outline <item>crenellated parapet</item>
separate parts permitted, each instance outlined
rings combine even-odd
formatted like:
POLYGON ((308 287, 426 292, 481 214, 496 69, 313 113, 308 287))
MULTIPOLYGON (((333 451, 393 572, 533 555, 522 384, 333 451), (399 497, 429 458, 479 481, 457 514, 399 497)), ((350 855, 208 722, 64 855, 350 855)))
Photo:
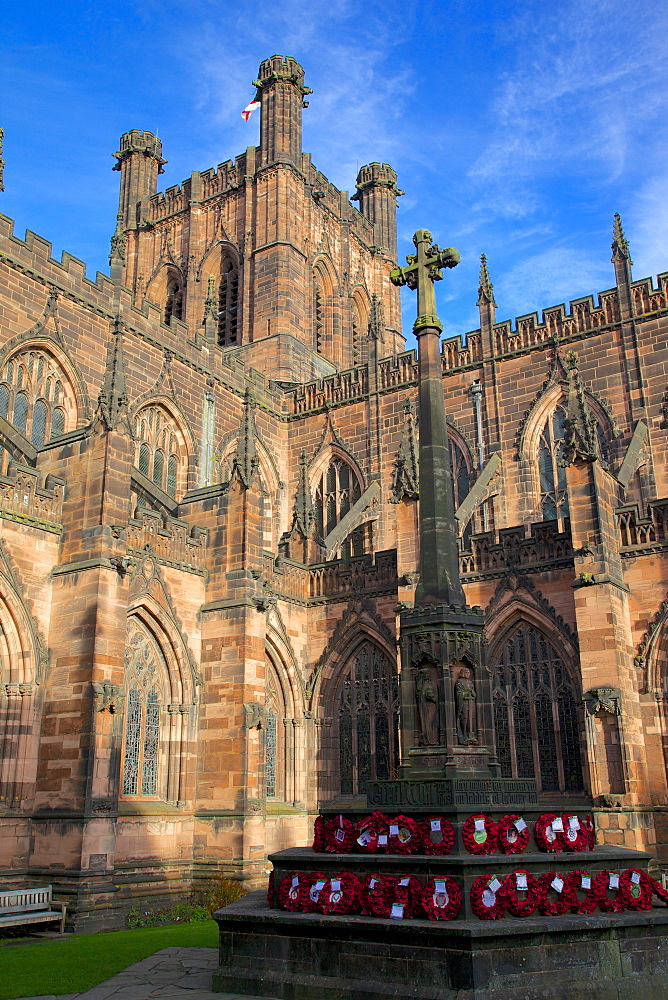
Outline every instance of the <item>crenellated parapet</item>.
POLYGON ((498 533, 490 532, 472 535, 470 551, 460 553, 460 571, 468 583, 478 579, 502 574, 513 568, 532 569, 536 570, 572 564, 574 555, 569 531, 559 532, 556 520, 531 524, 528 532, 524 525, 502 529, 498 533))
POLYGON ((191 525, 179 519, 164 516, 157 511, 141 508, 135 512, 135 517, 130 519, 126 531, 126 538, 129 555, 145 555, 149 553, 156 557, 159 562, 191 572, 204 573, 208 529, 191 525))
POLYGON ((615 510, 619 532, 619 541, 622 548, 622 556, 648 554, 657 549, 665 549, 668 545, 668 498, 651 501, 647 504, 647 517, 642 516, 638 504, 623 505, 615 510))
POLYGON ((25 524, 59 534, 62 532, 62 509, 65 483, 62 479, 49 475, 40 487, 41 474, 38 470, 10 462, 7 475, 0 476, 0 518, 25 524))

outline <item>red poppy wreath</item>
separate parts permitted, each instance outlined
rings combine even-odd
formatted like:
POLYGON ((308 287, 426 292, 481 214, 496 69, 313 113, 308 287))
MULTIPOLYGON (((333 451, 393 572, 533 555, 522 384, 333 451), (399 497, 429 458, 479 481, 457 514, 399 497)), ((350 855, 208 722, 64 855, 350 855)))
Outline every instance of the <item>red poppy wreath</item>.
POLYGON ((430 920, 451 920, 456 918, 460 911, 462 903, 462 892, 459 886, 453 879, 445 877, 441 879, 433 878, 428 880, 421 893, 422 908, 430 920))
POLYGON ((593 913, 598 904, 598 893, 593 884, 594 879, 587 872, 576 870, 567 875, 565 880, 569 891, 572 892, 575 900, 571 902, 571 912, 578 914, 588 914, 593 913))
POLYGON ((426 855, 445 855, 451 852, 455 842, 455 831, 449 820, 444 817, 430 816, 420 824, 422 839, 422 849, 426 855))
POLYGON ((501 890, 509 912, 515 917, 523 917, 532 915, 542 902, 544 894, 540 881, 525 869, 517 869, 505 878, 501 890))
POLYGON ((651 908, 653 891, 652 880, 646 872, 638 869, 627 869, 620 877, 620 894, 622 902, 625 908, 631 910, 642 910, 651 908))
POLYGON ((319 899, 319 911, 324 914, 334 915, 358 912, 360 908, 360 882, 356 875, 350 872, 343 872, 338 876, 327 880, 319 899))
POLYGON ((576 814, 565 814, 562 816, 563 832, 561 835, 561 841, 564 851, 569 852, 579 852, 588 850, 590 839, 589 831, 576 814))
POLYGON ((418 823, 409 817, 403 815, 399 815, 389 820, 388 853, 395 854, 408 854, 420 852, 422 844, 422 839, 418 823))
POLYGON ((360 906, 362 914, 367 916, 372 915, 371 902, 371 897, 376 893, 380 893, 382 889, 383 876, 370 874, 368 873, 360 878, 359 895, 360 906))
POLYGON ((483 814, 478 814, 468 818, 462 826, 462 840, 467 851, 475 855, 481 855, 493 853, 497 847, 497 840, 496 825, 489 817, 483 814))
POLYGON ((341 815, 337 815, 327 821, 325 831, 325 848, 327 852, 339 854, 347 854, 351 852, 355 839, 355 828, 352 822, 341 815))
POLYGON ((388 825, 389 821, 385 815, 376 810, 374 813, 358 821, 355 833, 355 841, 354 846, 356 850, 362 853, 371 854, 376 853, 379 849, 379 837, 384 834, 387 837, 388 825))
POLYGON ((619 912, 624 910, 623 896, 620 892, 620 876, 616 873, 605 870, 597 873, 593 884, 593 888, 597 894, 597 904, 599 909, 603 912, 619 912), (608 895, 609 892, 613 893, 613 897, 608 895))
POLYGON ((476 879, 471 886, 470 895, 471 908, 480 919, 493 920, 504 918, 506 905, 505 898, 499 890, 502 888, 502 882, 494 875, 485 874, 476 879))
POLYGON ((328 881, 327 875, 321 872, 310 872, 308 873, 302 873, 300 881, 300 893, 303 912, 319 912, 321 907, 321 898, 328 881))
POLYGON ((554 829, 553 825, 558 819, 560 825, 564 825, 562 819, 551 813, 545 813, 539 817, 535 824, 534 831, 535 842, 541 851, 553 853, 559 853, 563 850, 559 832, 554 829))
POLYGON ((573 905, 578 901, 574 890, 563 876, 555 872, 546 872, 539 877, 539 882, 544 896, 539 907, 542 913, 546 915, 562 915, 570 911, 573 905))
POLYGON ((529 844, 530 836, 530 831, 523 818, 516 814, 509 814, 502 817, 496 824, 497 837, 499 850, 505 854, 521 854, 529 844))
POLYGON ((278 892, 278 902, 279 908, 291 911, 302 911, 302 881, 305 877, 305 873, 299 872, 294 872, 282 879, 278 892))

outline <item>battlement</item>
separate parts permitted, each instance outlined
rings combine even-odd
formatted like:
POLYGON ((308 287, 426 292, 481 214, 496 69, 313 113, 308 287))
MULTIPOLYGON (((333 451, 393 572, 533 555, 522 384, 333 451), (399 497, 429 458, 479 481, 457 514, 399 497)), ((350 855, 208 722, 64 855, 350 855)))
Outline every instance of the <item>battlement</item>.
MULTIPOLYGON (((162 143, 160 139, 149 131, 137 129, 132 129, 122 135, 120 141, 120 151, 113 155, 119 160, 135 152, 143 153, 160 159, 162 151, 162 143)), ((119 164, 113 169, 120 169, 119 164)))
POLYGON ((648 512, 646 517, 642 517, 637 504, 625 505, 616 509, 616 514, 622 550, 627 550, 641 548, 650 551, 657 545, 663 547, 668 541, 668 499, 657 499, 648 503, 648 512))
POLYGON ((460 571, 469 581, 477 576, 498 575, 512 568, 521 568, 569 565, 574 560, 570 532, 560 532, 556 521, 546 521, 532 524, 528 526, 522 525, 499 530, 498 533, 488 532, 472 535, 470 552, 460 552, 460 571))
MULTIPOLYGON (((493 356, 497 358, 520 355, 545 346, 555 339, 566 342, 596 333, 603 327, 620 323, 618 291, 615 287, 598 293, 597 303, 591 294, 568 302, 568 311, 563 303, 542 310, 542 323, 535 312, 497 323, 493 326, 493 356)), ((650 277, 634 281, 631 286, 635 317, 641 319, 668 309, 668 273, 658 274, 656 286, 650 277)), ((483 360, 479 328, 460 337, 454 337, 444 341, 442 347, 444 372, 483 360)))
POLYGON ((41 477, 39 471, 11 461, 7 474, 0 477, 0 517, 58 533, 61 531, 62 507, 65 482, 61 479, 48 474, 42 486, 38 486, 41 477))
POLYGON ((273 81, 284 81, 302 85, 304 78, 304 69, 294 57, 276 54, 260 63, 258 78, 255 82, 256 86, 261 87, 273 81))
POLYGON ((190 525, 183 520, 163 516, 159 512, 144 508, 138 508, 134 518, 129 519, 126 536, 127 540, 128 552, 133 555, 150 553, 162 561, 181 569, 203 572, 208 529, 190 525))
POLYGON ((372 162, 371 164, 365 165, 359 170, 356 182, 358 190, 371 186, 383 186, 394 190, 396 187, 397 176, 396 172, 392 166, 386 163, 372 162))
MULTIPOLYGON (((61 282, 64 288, 72 288, 74 284, 83 281, 91 291, 101 292, 103 296, 110 297, 114 288, 111 278, 102 272, 97 272, 94 281, 86 276, 86 263, 75 257, 66 251, 62 252, 60 261, 52 257, 52 243, 31 230, 26 230, 23 241, 14 234, 14 220, 0 213, 0 240, 6 237, 27 262, 29 260, 35 270, 42 274, 55 284, 61 282), (44 273, 51 269, 56 269, 56 275, 44 273), (68 276, 75 280, 69 282, 68 276)), ((0 258, 3 250, 0 245, 0 258)))

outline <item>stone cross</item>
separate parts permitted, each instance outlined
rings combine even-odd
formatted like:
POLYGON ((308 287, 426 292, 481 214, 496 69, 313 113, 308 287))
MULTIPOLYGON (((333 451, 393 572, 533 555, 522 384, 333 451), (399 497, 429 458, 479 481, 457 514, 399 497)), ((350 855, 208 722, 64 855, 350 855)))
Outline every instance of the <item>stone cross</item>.
POLYGON ((395 268, 389 275, 393 284, 418 290, 418 314, 414 327, 418 343, 418 392, 420 433, 419 444, 419 491, 420 577, 415 596, 415 606, 434 604, 465 605, 465 598, 459 575, 459 561, 451 466, 446 423, 439 335, 442 325, 436 314, 434 282, 442 278, 441 268, 453 268, 460 262, 460 255, 453 247, 443 250, 432 243, 432 235, 427 229, 417 230, 414 237, 417 254, 407 256, 408 266, 395 268))
POLYGON ((442 279, 441 268, 454 268, 460 261, 460 256, 457 250, 453 248, 443 249, 432 243, 432 234, 426 229, 416 230, 413 240, 418 254, 406 255, 407 266, 394 268, 390 274, 390 280, 396 286, 406 285, 413 290, 418 289, 418 314, 414 326, 414 332, 424 328, 442 329, 442 325, 436 314, 434 282, 442 279))

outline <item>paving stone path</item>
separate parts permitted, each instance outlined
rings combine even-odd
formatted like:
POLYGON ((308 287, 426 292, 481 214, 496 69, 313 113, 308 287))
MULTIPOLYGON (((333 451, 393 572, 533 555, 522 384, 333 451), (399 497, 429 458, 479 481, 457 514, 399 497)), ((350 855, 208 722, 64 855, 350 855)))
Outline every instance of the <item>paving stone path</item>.
POLYGON ((22 1000, 255 1000, 244 995, 229 993, 215 993, 211 991, 212 974, 218 963, 218 950, 213 948, 168 947, 134 964, 102 983, 85 992, 57 996, 51 995, 34 998, 22 998, 22 1000))

